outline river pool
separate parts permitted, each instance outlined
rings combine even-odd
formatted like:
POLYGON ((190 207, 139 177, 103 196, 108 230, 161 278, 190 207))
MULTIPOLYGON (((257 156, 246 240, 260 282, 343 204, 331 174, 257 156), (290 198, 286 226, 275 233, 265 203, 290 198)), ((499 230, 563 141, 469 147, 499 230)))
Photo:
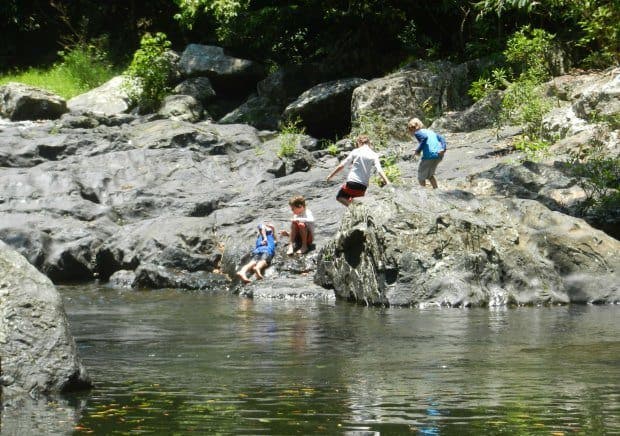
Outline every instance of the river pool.
POLYGON ((93 391, 67 398, 75 434, 365 434, 480 435, 513 434, 570 435, 620 434, 620 306, 573 306, 461 309, 436 308, 418 309, 362 307, 339 301, 252 300, 226 294, 206 294, 169 290, 129 292, 91 286, 60 288, 81 357, 95 383, 93 391))

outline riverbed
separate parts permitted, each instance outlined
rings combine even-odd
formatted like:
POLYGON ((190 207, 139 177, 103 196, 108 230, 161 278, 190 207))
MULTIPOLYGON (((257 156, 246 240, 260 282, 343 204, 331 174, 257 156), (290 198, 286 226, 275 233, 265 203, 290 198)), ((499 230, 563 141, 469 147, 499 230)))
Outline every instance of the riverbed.
POLYGON ((410 434, 438 435, 533 434, 619 434, 620 426, 620 306, 573 305, 569 306, 459 309, 434 307, 422 309, 361 307, 342 301, 254 300, 222 293, 208 294, 170 290, 148 291, 122 291, 96 286, 60 287, 80 354, 96 386, 90 392, 68 397, 75 434, 410 434))

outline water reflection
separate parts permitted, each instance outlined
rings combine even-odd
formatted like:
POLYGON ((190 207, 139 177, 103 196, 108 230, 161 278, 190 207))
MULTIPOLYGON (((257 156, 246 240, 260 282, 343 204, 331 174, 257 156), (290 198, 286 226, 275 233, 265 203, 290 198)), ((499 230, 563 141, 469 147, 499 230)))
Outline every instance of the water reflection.
POLYGON ((86 366, 97 385, 76 410, 76 425, 99 434, 119 434, 124 432, 258 434, 492 434, 609 433, 620 432, 620 400, 617 388, 620 377, 619 308, 589 306, 540 308, 442 309, 376 309, 337 303, 254 300, 222 295, 161 291, 126 293, 94 288, 62 288, 73 331, 86 366))

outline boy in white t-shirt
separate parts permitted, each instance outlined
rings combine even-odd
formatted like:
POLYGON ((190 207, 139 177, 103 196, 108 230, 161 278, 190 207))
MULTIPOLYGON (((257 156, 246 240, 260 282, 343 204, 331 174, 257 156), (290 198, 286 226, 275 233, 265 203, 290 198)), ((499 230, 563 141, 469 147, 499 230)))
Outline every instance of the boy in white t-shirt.
POLYGON ((328 181, 339 172, 347 165, 352 165, 345 183, 338 192, 336 198, 339 202, 346 206, 350 204, 355 197, 360 197, 364 196, 369 184, 371 173, 374 167, 386 186, 389 184, 389 180, 382 169, 378 154, 373 151, 370 146, 370 138, 366 135, 359 135, 356 141, 357 148, 350 153, 330 174, 326 179, 328 181))
POLYGON ((290 233, 285 230, 281 231, 281 235, 290 237, 287 254, 291 256, 294 252, 297 254, 304 254, 308 252, 309 248, 313 241, 314 227, 314 218, 310 209, 306 206, 306 202, 303 196, 299 195, 292 197, 289 201, 289 205, 293 213, 291 221, 291 228, 290 233), (295 251, 296 246, 300 247, 295 251))

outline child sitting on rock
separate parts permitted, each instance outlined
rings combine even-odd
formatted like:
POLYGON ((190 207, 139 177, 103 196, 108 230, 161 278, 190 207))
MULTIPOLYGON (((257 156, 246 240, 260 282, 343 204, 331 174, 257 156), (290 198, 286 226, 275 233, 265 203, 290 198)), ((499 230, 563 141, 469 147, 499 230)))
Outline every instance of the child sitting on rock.
POLYGON ((244 283, 249 283, 250 281, 247 276, 248 273, 251 269, 255 274, 258 279, 263 279, 262 270, 269 266, 275 254, 276 247, 277 243, 275 227, 270 223, 258 224, 258 235, 255 244, 255 248, 251 254, 251 260, 242 267, 236 274, 244 283))
POLYGON ((291 221, 291 228, 290 233, 284 230, 281 232, 281 236, 290 236, 289 245, 287 251, 287 255, 298 254, 304 254, 308 252, 309 248, 313 241, 314 227, 314 218, 310 209, 306 206, 306 202, 303 196, 299 195, 292 197, 289 201, 289 205, 293 213, 291 221), (295 251, 295 247, 299 248, 295 251))

